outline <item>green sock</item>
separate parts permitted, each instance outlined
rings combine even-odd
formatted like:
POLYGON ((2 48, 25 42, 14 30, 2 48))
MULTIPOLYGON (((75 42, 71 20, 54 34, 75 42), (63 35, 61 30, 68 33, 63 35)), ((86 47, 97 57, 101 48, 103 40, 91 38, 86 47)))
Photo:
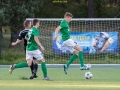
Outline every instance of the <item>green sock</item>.
POLYGON ((75 55, 74 53, 70 58, 66 65, 67 65, 68 68, 69 66, 77 57, 76 53, 75 55))
POLYGON ((42 72, 43 70, 44 77, 47 77, 47 71, 46 64, 47 63, 43 62, 41 64, 42 72))
POLYGON ((81 50, 78 54, 78 55, 80 62, 82 68, 84 65, 84 61, 83 52, 81 50))
POLYGON ((22 62, 20 63, 15 65, 15 68, 19 68, 28 67, 28 66, 27 62, 22 62))

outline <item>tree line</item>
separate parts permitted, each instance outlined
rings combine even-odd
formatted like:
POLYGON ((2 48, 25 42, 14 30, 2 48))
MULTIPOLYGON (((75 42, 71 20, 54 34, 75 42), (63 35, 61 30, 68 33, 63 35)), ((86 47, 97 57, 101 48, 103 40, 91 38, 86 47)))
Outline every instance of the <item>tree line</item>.
POLYGON ((53 2, 53 0, 1 0, 0 3, 0 27, 1 29, 3 25, 4 27, 5 25, 10 26, 11 33, 16 33, 23 29, 23 21, 27 18, 63 18, 64 13, 67 11, 71 12, 73 14, 74 18, 109 18, 120 17, 120 0, 67 0, 67 2, 53 2))

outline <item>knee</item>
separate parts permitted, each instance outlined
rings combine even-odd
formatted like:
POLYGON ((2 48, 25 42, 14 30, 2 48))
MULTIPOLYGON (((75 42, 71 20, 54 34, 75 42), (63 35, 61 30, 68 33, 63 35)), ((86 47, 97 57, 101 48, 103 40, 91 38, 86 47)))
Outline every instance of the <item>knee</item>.
POLYGON ((44 57, 41 61, 41 62, 45 62, 45 61, 44 57))
POLYGON ((33 63, 38 63, 38 61, 37 60, 33 60, 33 63))
POLYGON ((27 62, 29 67, 32 65, 32 62, 29 61, 27 62))

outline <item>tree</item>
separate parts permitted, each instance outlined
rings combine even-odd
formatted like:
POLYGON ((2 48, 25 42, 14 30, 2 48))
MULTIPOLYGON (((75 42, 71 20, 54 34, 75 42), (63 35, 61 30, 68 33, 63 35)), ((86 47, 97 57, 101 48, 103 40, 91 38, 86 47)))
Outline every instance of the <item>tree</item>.
POLYGON ((90 18, 94 18, 94 0, 88 0, 88 17, 90 18))
POLYGON ((39 0, 5 0, 5 2, 1 3, 0 4, 1 8, 0 9, 0 15, 1 13, 0 20, 1 20, 3 25, 9 25, 11 30, 11 41, 13 41, 14 36, 13 36, 15 33, 15 37, 19 31, 23 29, 23 21, 27 18, 31 17, 35 17, 34 12, 36 12, 40 11, 39 8, 40 5, 41 7, 41 1, 39 0))

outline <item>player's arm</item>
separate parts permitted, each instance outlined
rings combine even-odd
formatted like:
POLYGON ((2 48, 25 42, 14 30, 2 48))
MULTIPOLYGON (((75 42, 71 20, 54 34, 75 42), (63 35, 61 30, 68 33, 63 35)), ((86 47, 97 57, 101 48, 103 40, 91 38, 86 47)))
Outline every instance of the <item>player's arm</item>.
POLYGON ((113 38, 110 37, 106 42, 102 48, 100 52, 102 52, 110 45, 114 42, 113 38))
POLYGON ((13 46, 19 44, 21 42, 22 38, 22 33, 23 35, 22 30, 19 34, 18 38, 17 38, 16 42, 12 42, 11 46, 12 44, 13 46))
POLYGON ((58 34, 61 28, 59 25, 55 30, 55 36, 53 40, 56 41, 58 36, 58 34))
POLYGON ((18 39, 17 38, 16 42, 12 42, 12 44, 13 46, 18 44, 22 41, 18 39))
POLYGON ((25 36, 25 40, 28 40, 28 37, 25 36))
POLYGON ((43 52, 44 50, 44 48, 40 42, 38 38, 38 36, 34 36, 34 39, 35 41, 41 49, 43 52))

